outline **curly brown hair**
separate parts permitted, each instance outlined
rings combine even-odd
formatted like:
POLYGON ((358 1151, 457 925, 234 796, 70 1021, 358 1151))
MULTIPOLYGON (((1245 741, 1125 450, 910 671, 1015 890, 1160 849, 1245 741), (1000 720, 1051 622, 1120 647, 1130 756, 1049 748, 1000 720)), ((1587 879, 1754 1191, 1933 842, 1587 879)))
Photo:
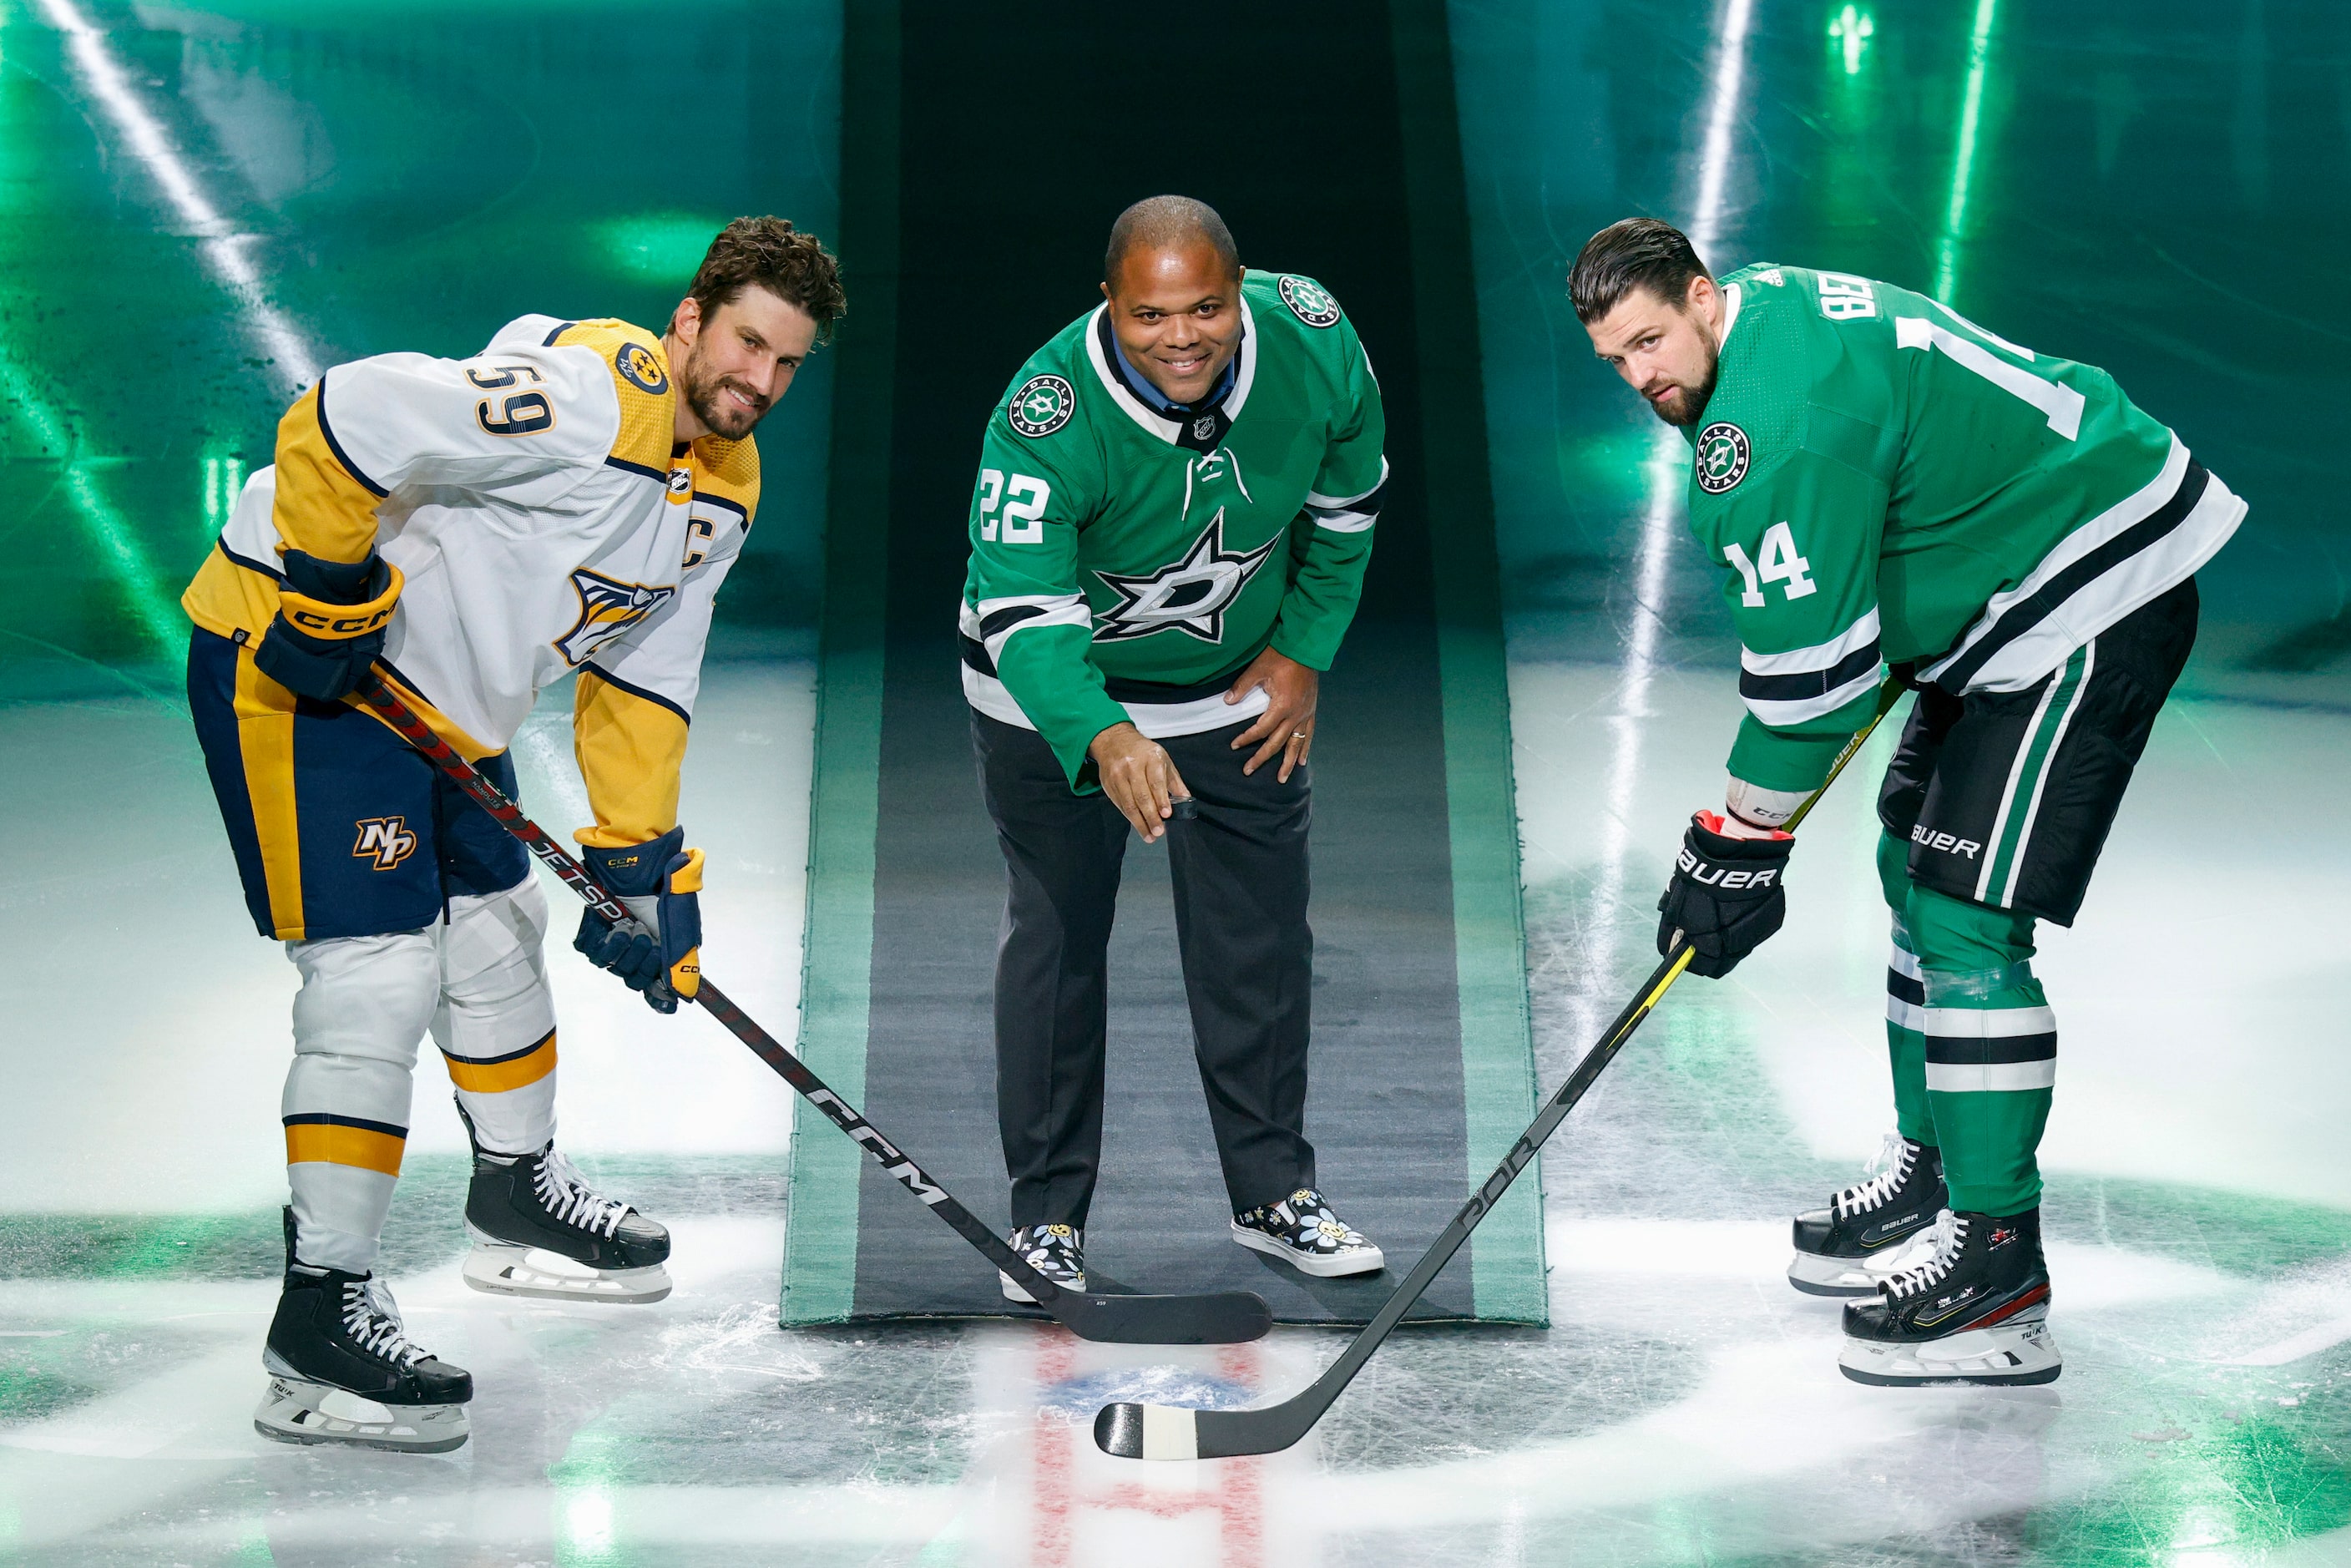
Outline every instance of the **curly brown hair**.
POLYGON ((819 325, 819 341, 830 340, 831 323, 846 311, 846 297, 840 279, 838 261, 813 235, 797 232, 790 221, 770 215, 733 219, 714 239, 696 272, 688 291, 706 322, 717 308, 735 300, 745 287, 756 284, 804 311, 819 325))

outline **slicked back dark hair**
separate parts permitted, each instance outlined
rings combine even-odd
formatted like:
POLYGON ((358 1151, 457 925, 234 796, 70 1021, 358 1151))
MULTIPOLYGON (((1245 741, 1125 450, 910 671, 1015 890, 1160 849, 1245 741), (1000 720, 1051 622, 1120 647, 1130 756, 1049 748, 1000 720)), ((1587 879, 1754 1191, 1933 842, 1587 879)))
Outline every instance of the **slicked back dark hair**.
POLYGON ((1226 224, 1212 207, 1194 199, 1177 195, 1159 195, 1134 204, 1120 214, 1111 231, 1104 262, 1104 281, 1114 286, 1124 257, 1135 249, 1157 250, 1176 249, 1202 241, 1210 246, 1229 275, 1239 276, 1237 246, 1226 224))
POLYGON ((734 301, 747 286, 758 285, 806 312, 818 324, 820 342, 831 339, 831 324, 846 311, 846 301, 836 260, 814 235, 796 231, 791 222, 772 215, 733 219, 713 240, 687 292, 697 303, 705 324, 719 308, 734 301))
POLYGON ((1579 320, 1587 324, 1605 317, 1635 288, 1645 288, 1677 309, 1684 305, 1691 279, 1710 276, 1686 235, 1672 225, 1655 218, 1635 217, 1619 221, 1598 232, 1583 246, 1568 275, 1568 293, 1579 320))

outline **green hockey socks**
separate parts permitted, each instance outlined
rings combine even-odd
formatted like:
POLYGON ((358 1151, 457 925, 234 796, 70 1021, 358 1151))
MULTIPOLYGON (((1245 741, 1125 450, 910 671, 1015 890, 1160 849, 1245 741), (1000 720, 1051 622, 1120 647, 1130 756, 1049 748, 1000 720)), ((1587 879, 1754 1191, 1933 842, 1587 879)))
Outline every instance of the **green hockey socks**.
POLYGON ((2039 1206, 2041 1188, 2035 1154, 2052 1103, 2056 1049, 2055 1023, 2041 985, 2032 973, 2033 919, 2028 915, 1986 907, 1910 883, 1904 872, 1907 848, 1888 837, 1880 841, 1879 872, 1896 916, 1888 982, 1887 1033, 1899 1130, 1906 1138, 1939 1147, 1953 1209, 2011 1216, 2039 1206))

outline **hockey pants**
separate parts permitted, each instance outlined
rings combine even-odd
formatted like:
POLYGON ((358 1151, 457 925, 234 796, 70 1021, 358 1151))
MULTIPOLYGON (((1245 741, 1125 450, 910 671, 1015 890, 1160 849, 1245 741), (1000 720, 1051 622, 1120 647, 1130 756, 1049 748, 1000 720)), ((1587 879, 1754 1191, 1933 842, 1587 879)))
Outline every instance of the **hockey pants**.
POLYGON ((295 1055, 283 1094, 283 1117, 299 1260, 359 1273, 371 1270, 405 1145, 417 1050, 428 1031, 444 1054, 459 1102, 482 1147, 498 1153, 535 1152, 552 1139, 557 1035, 541 948, 549 915, 541 890, 528 878, 504 892, 451 897, 444 920, 421 930, 286 943, 303 982, 293 1005, 295 1055))

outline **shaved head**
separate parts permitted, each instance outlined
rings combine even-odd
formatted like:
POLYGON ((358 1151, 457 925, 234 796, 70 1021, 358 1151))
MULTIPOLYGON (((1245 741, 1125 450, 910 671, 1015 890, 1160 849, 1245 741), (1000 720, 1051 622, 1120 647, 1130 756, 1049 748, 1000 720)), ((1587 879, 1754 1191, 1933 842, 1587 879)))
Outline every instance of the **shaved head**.
POLYGON ((1212 250, 1228 277, 1239 275, 1237 248, 1224 220, 1207 204, 1182 195, 1160 195, 1138 202, 1121 214, 1111 230, 1105 258, 1104 281, 1115 291, 1123 263, 1132 252, 1183 251, 1203 245, 1212 250))

